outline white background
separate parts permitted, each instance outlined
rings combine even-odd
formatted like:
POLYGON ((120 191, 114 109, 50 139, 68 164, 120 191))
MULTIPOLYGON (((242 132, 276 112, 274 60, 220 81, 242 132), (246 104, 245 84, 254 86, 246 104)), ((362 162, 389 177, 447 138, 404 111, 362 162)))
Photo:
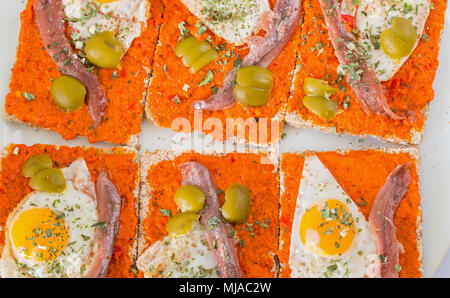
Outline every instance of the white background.
MULTIPOLYGON (((420 146, 421 152, 421 171, 423 220, 424 238, 423 244, 424 260, 424 275, 432 278, 450 245, 450 117, 449 113, 450 101, 450 18, 447 14, 445 28, 442 39, 440 55, 440 64, 434 85, 436 96, 430 107, 429 119, 427 125, 423 142, 420 146)), ((20 27, 20 13, 25 5, 25 0, 2 0, 2 7, 0 11, 0 144, 1 148, 10 143, 24 143, 30 145, 36 143, 71 145, 89 145, 86 140, 78 138, 71 141, 64 141, 58 134, 29 128, 19 124, 10 123, 4 119, 4 99, 9 89, 9 79, 14 61, 20 27)), ((364 140, 353 137, 323 134, 312 129, 297 129, 290 127, 285 127, 287 136, 281 143, 281 152, 308 150, 329 150, 353 148, 357 149, 383 144, 371 138, 364 140)), ((160 129, 146 121, 140 136, 141 149, 170 149, 172 138, 175 134, 167 129, 160 129)), ((96 144, 92 146, 111 146, 104 144, 96 144)))

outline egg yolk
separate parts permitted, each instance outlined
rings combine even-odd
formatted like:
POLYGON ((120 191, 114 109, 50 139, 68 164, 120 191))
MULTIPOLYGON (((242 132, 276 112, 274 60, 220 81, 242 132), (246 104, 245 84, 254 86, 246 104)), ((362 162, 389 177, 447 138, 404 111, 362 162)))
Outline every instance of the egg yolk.
POLYGON ((346 252, 351 247, 356 233, 355 229, 354 220, 346 205, 340 201, 331 199, 322 204, 314 206, 306 210, 301 218, 300 229, 300 238, 303 245, 309 250, 316 254, 326 257, 332 257, 339 256, 346 252))
POLYGON ((105 4, 117 1, 119 0, 97 0, 97 2, 104 3, 105 4))
POLYGON ((64 213, 46 208, 33 208, 25 211, 18 215, 12 226, 11 232, 11 236, 14 247, 26 258, 42 262, 53 260, 63 252, 68 242, 69 237, 69 233, 64 220, 64 213))

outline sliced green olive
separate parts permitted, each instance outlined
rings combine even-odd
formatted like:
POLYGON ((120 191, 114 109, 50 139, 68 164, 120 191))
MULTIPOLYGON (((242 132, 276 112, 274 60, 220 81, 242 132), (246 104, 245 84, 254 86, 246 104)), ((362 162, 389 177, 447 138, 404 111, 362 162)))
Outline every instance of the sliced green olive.
POLYGON ((394 59, 399 59, 409 55, 417 41, 417 33, 415 28, 411 22, 407 18, 397 17, 393 19, 392 28, 387 29, 382 32, 380 41, 381 43, 381 47, 385 54, 394 59))
POLYGON ((185 235, 187 233, 191 230, 195 222, 197 222, 200 216, 197 214, 189 212, 185 212, 187 213, 179 213, 174 216, 167 222, 166 226, 166 230, 170 236, 175 236, 173 237, 185 235))
POLYGON ((303 100, 304 106, 308 108, 312 112, 321 118, 325 119, 329 121, 333 119, 337 115, 339 106, 337 102, 328 98, 321 96, 305 96, 303 100))
POLYGON ((304 85, 304 89, 307 94, 307 95, 314 96, 329 96, 334 94, 338 92, 338 89, 330 86, 329 85, 327 81, 311 78, 306 78, 304 85))
POLYGON ((101 68, 116 68, 119 64, 123 54, 123 50, 121 45, 117 39, 112 31, 105 31, 94 35, 89 39, 86 45, 86 51, 87 59, 93 64, 101 68))
POLYGON ((261 89, 248 86, 247 87, 243 86, 235 85, 233 92, 234 98, 238 101, 246 105, 251 106, 257 107, 265 105, 270 100, 271 92, 265 89, 261 89))
POLYGON ((36 173, 44 169, 53 167, 52 166, 52 161, 48 155, 46 154, 38 154, 40 155, 35 155, 29 158, 25 163, 22 169, 22 172, 25 177, 29 178, 33 177, 36 173))
POLYGON ((203 191, 199 188, 195 186, 191 185, 184 185, 177 189, 175 193, 174 199, 178 207, 181 212, 191 212, 196 213, 202 210, 204 205, 205 199, 205 195, 203 191))
POLYGON ((250 86, 262 89, 271 90, 273 86, 273 76, 272 72, 265 68, 257 66, 247 66, 240 68, 237 72, 237 76, 236 81, 239 86, 250 86))
POLYGON ((175 52, 178 58, 179 57, 183 57, 188 55, 191 48, 199 42, 196 38, 192 37, 189 37, 184 39, 179 42, 178 43, 175 48, 175 52))
POLYGON ((269 101, 271 94, 271 90, 273 87, 273 73, 266 69, 258 66, 247 66, 241 68, 237 71, 236 84, 233 91, 234 98, 245 105, 257 107, 265 105, 269 101))
POLYGON ((194 73, 198 71, 210 63, 210 62, 215 60, 219 58, 219 55, 217 51, 213 48, 211 48, 211 49, 198 58, 192 65, 190 69, 192 73, 194 73))
POLYGON ((189 49, 189 53, 188 54, 183 56, 182 60, 183 64, 187 67, 191 67, 197 59, 198 59, 207 52, 212 49, 212 47, 208 41, 204 40, 205 41, 200 41, 196 43, 193 47, 189 49))
POLYGON ((218 52, 212 46, 207 40, 199 41, 193 37, 189 37, 182 40, 176 45, 175 49, 175 53, 177 56, 182 58, 182 62, 186 67, 190 67, 191 72, 195 73, 207 65, 211 62, 219 58, 218 52))
POLYGON ((251 209, 252 201, 251 194, 250 190, 241 184, 232 184, 225 192, 225 202, 221 209, 223 217, 229 222, 236 223, 240 224, 246 221, 250 213, 251 209))
POLYGON ((57 168, 48 168, 40 171, 36 173, 31 179, 29 184, 34 190, 42 191, 60 193, 64 191, 66 187, 66 182, 65 178, 61 169, 57 168))
POLYGON ((62 75, 54 80, 51 87, 51 91, 52 97, 56 105, 65 111, 73 111, 77 110, 82 107, 85 101, 86 93, 86 88, 84 84, 77 79, 69 76, 62 75))

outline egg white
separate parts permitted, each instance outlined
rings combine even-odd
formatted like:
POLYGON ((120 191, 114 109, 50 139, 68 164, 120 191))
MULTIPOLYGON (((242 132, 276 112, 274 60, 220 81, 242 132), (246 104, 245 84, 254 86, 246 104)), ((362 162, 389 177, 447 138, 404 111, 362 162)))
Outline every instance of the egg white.
POLYGON ((415 49, 422 35, 426 21, 429 15, 431 2, 430 0, 362 0, 356 14, 355 28, 360 32, 359 42, 368 58, 369 63, 376 73, 377 78, 381 81, 386 81, 392 78, 410 56, 410 55, 397 60, 391 58, 385 54, 381 47, 377 49, 377 39, 385 29, 392 28, 392 20, 396 17, 402 17, 410 20, 415 27, 417 32, 417 41, 412 51, 415 49))
POLYGON ((145 27, 149 12, 150 5, 147 0, 119 0, 109 3, 102 3, 91 0, 62 0, 66 17, 69 21, 69 24, 74 31, 72 38, 77 48, 82 49, 84 45, 90 37, 96 33, 107 31, 113 31, 121 44, 125 54, 130 47, 134 39, 140 36, 142 31, 145 27))
POLYGON ((291 238, 289 264, 293 277, 366 277, 371 275, 376 255, 376 251, 374 237, 364 216, 358 209, 356 205, 340 186, 330 172, 321 162, 316 155, 308 155, 305 160, 294 216, 291 238), (300 225, 301 219, 305 212, 310 208, 317 205, 323 204, 330 199, 336 200, 345 204, 352 215, 357 233, 354 238, 352 245, 342 256, 326 257, 316 254, 305 247, 300 239, 300 225), (329 270, 330 266, 333 266, 334 270, 329 270))
POLYGON ((204 25, 217 35, 223 38, 234 45, 241 45, 245 43, 249 37, 258 31, 261 18, 264 12, 270 11, 270 5, 268 0, 230 0, 226 1, 206 0, 180 0, 190 11, 193 14, 202 21, 204 25))
POLYGON ((93 184, 90 179, 90 175, 84 160, 78 159, 70 167, 62 169, 68 186, 62 194, 34 191, 26 196, 9 216, 6 224, 5 243, 0 261, 0 276, 5 277, 82 277, 92 260, 94 251, 98 245, 96 238, 96 228, 91 226, 98 222, 97 208, 95 199, 86 193, 93 189, 93 184), (51 261, 38 261, 25 257, 22 252, 14 247, 11 232, 12 225, 19 215, 25 211, 33 208, 46 208, 64 213, 65 224, 69 231, 68 244, 60 255, 51 261))
POLYGON ((218 277, 217 268, 217 262, 211 250, 207 245, 202 226, 197 222, 191 231, 185 235, 178 237, 167 236, 156 242, 152 245, 138 258, 137 265, 138 269, 144 272, 144 277, 162 277, 179 278, 183 277, 193 278, 218 277))

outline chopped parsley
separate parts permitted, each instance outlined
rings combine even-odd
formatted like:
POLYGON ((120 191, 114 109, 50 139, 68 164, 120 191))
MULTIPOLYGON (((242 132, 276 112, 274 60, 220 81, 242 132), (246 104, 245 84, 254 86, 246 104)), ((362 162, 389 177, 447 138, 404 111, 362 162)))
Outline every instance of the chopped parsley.
POLYGON ((176 95, 170 99, 177 104, 180 104, 181 102, 180 97, 179 99, 178 95, 176 95))
POLYGON ((240 68, 242 64, 242 60, 240 55, 237 55, 237 57, 233 64, 235 69, 239 69, 240 68))
POLYGON ((25 92, 21 94, 23 95, 23 97, 27 99, 29 101, 31 101, 35 99, 35 95, 32 93, 25 92))
POLYGON ((220 219, 218 218, 219 217, 213 216, 209 218, 208 222, 208 226, 209 230, 211 230, 215 228, 219 228, 220 223, 220 219))
POLYGON ((200 26, 197 33, 199 34, 197 35, 201 35, 204 34, 207 30, 207 28, 206 27, 202 25, 203 26, 200 26))
POLYGON ((257 220, 254 222, 264 228, 268 229, 269 227, 270 226, 266 223, 262 222, 258 220, 257 220))
POLYGON ((209 70, 206 75, 204 79, 198 84, 198 87, 201 87, 206 85, 212 82, 214 77, 213 72, 209 70))
POLYGON ((178 24, 178 27, 180 31, 181 36, 183 39, 188 37, 190 36, 190 32, 185 26, 185 22, 183 21, 178 24))
POLYGON ((161 214, 165 216, 172 217, 172 215, 171 210, 167 209, 164 209, 160 208, 160 210, 161 214))
POLYGON ((337 266, 338 265, 334 264, 327 267, 328 272, 333 272, 337 270, 337 266))
POLYGON ((104 222, 99 222, 94 224, 90 227, 96 227, 102 229, 105 233, 106 229, 106 223, 104 222))

